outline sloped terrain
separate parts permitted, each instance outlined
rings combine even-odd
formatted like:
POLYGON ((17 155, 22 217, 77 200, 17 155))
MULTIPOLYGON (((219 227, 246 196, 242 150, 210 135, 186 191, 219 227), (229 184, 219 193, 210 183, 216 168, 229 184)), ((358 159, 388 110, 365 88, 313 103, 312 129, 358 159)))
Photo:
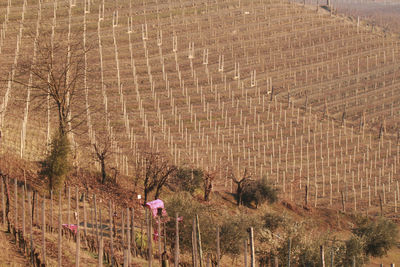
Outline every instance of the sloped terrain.
POLYGON ((399 66, 400 54, 398 40, 346 19, 294 3, 278 0, 254 1, 103 1, 37 2, 16 0, 0 3, 2 30, 0 45, 1 76, 5 80, 1 84, 1 148, 3 153, 12 153, 33 162, 43 158, 52 134, 57 126, 57 112, 52 102, 45 97, 31 97, 26 87, 8 81, 18 77, 14 71, 23 60, 33 60, 35 33, 46 34, 54 27, 57 37, 54 42, 65 42, 68 29, 90 49, 85 60, 87 74, 73 100, 71 115, 75 117, 73 139, 76 164, 84 168, 94 168, 92 143, 105 141, 102 137, 104 131, 111 136, 114 155, 108 164, 126 175, 133 175, 144 149, 164 152, 175 164, 202 168, 216 174, 214 190, 229 190, 231 175, 240 176, 247 168, 255 178, 265 176, 278 188, 284 198, 303 204, 306 185, 308 190, 308 205, 339 208, 349 211, 368 211, 372 214, 378 213, 381 200, 386 216, 395 217, 399 198, 398 171, 400 158, 398 143, 399 97, 399 66))

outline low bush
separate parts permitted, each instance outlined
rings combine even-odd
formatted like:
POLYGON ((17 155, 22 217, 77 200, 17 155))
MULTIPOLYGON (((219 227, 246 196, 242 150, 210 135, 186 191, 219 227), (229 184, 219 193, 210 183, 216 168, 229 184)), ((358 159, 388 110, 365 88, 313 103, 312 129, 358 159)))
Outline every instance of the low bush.
POLYGON ((243 204, 249 206, 253 203, 255 204, 256 208, 261 204, 262 204, 268 201, 269 203, 273 203, 277 201, 278 197, 277 196, 277 190, 273 188, 266 178, 262 178, 261 180, 253 181, 249 181, 247 185, 244 187, 242 195, 242 199, 241 199, 243 204))
POLYGON ((201 169, 200 169, 179 168, 176 173, 172 178, 170 184, 177 190, 182 191, 186 191, 192 194, 196 191, 202 188, 203 178, 203 173, 201 169))

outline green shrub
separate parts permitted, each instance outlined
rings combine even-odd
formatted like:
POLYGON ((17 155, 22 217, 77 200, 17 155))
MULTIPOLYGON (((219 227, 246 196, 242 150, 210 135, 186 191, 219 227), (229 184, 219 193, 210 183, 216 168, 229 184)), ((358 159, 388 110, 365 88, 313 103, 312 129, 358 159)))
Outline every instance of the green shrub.
POLYGON ((363 240, 357 236, 352 236, 350 239, 345 242, 345 244, 340 246, 338 250, 335 261, 341 266, 353 266, 353 261, 355 265, 356 266, 363 266, 364 263, 368 262, 368 258, 365 254, 365 244, 363 240))
POLYGON ((187 192, 181 192, 173 195, 165 200, 165 206, 168 214, 171 218, 171 220, 167 222, 167 238, 169 239, 169 243, 173 246, 175 243, 175 217, 177 213, 183 220, 179 223, 180 241, 180 248, 184 251, 191 251, 192 247, 192 239, 193 219, 197 214, 199 218, 203 250, 207 251, 214 247, 216 234, 216 224, 213 220, 213 213, 209 206, 200 203, 194 200, 192 196, 187 192))
POLYGON ((372 221, 366 218, 362 218, 358 222, 357 228, 353 229, 353 233, 364 241, 365 245, 364 249, 367 256, 380 257, 386 255, 388 250, 396 244, 397 240, 398 232, 396 224, 387 219, 381 218, 376 221, 372 221))
POLYGON ((267 180, 266 178, 262 178, 261 180, 253 181, 251 181, 244 187, 242 197, 242 203, 249 206, 253 203, 254 203, 256 207, 261 204, 265 203, 267 200, 269 203, 273 203, 277 201, 277 190, 273 188, 267 180))
POLYGON ((241 253, 243 249, 243 242, 249 235, 247 231, 252 226, 256 232, 261 226, 261 221, 257 215, 252 215, 240 213, 235 215, 227 214, 222 218, 222 224, 220 228, 220 241, 221 255, 226 254, 237 255, 241 253))
POLYGON ((277 229, 284 220, 280 215, 273 213, 267 213, 263 215, 261 219, 263 224, 263 227, 273 232, 277 229))
POLYGON ((63 186, 65 179, 72 167, 70 161, 70 151, 71 153, 68 137, 57 132, 54 136, 52 140, 50 153, 42 163, 41 161, 41 175, 48 177, 49 183, 49 191, 53 190, 57 194, 63 186))
POLYGON ((197 190, 201 188, 202 188, 203 178, 203 173, 201 169, 179 168, 177 172, 174 177, 172 177, 171 181, 173 185, 177 187, 178 190, 182 191, 186 191, 192 194, 197 190))

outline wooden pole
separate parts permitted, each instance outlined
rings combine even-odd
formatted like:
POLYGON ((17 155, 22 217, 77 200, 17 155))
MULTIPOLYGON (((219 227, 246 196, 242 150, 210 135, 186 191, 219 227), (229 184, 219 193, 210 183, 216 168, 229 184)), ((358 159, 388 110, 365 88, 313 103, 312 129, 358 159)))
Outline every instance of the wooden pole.
POLYGON ((25 239, 26 232, 24 231, 26 231, 25 222, 25 187, 23 187, 22 190, 22 234, 25 239))
POLYGON ((51 189, 50 194, 50 231, 52 232, 54 227, 53 226, 53 192, 51 189))
POLYGON ((325 263, 324 252, 324 247, 322 244, 320 247, 320 251, 321 265, 319 266, 324 267, 325 267, 325 263))
POLYGON ((148 257, 148 267, 152 267, 152 233, 151 220, 151 216, 148 209, 146 207, 145 209, 146 220, 147 228, 147 235, 148 257))
POLYGON ((199 266, 202 267, 203 267, 203 253, 202 248, 201 235, 199 221, 198 215, 196 213, 196 222, 197 240, 197 244, 199 252, 199 266))
POLYGON ((3 180, 1 183, 2 202, 2 216, 3 226, 7 225, 6 224, 6 205, 4 185, 3 180))
POLYGON ((248 245, 247 239, 248 238, 244 239, 244 267, 247 267, 248 265, 248 264, 247 261, 248 263, 247 256, 248 258, 248 253, 247 249, 248 245))
POLYGON ((126 219, 127 237, 127 255, 128 267, 131 261, 130 259, 131 255, 131 231, 132 229, 130 227, 130 215, 129 208, 127 208, 126 211, 126 219))
POLYGON ((249 231, 250 247, 250 261, 251 259, 250 265, 251 267, 255 267, 255 257, 254 240, 254 232, 253 227, 250 227, 249 231))
MULTIPOLYGON (((33 209, 31 208, 29 208, 30 212, 29 221, 30 222, 29 224, 30 242, 30 254, 33 264, 33 233, 32 229, 33 225, 33 209)), ((28 195, 28 200, 29 206, 33 205, 33 198, 32 200, 29 194, 28 195)))
POLYGON ((46 264, 46 248, 45 231, 46 226, 45 219, 45 198, 43 198, 42 201, 42 259, 44 264, 46 264))
POLYGON ((69 227, 71 223, 70 218, 70 212, 71 200, 70 187, 68 187, 67 194, 68 194, 67 198, 68 196, 67 209, 67 221, 68 227, 69 227))
POLYGON ((290 267, 291 265, 291 245, 292 241, 291 238, 289 238, 288 243, 288 262, 287 266, 290 267))
POLYGON ((114 227, 113 222, 113 213, 111 199, 109 202, 109 212, 110 222, 109 226, 110 242, 110 248, 111 266, 114 266, 114 254, 113 237, 114 233, 113 232, 114 227))
POLYGON ((80 232, 79 215, 79 191, 77 187, 76 189, 76 222, 77 226, 76 237, 76 257, 75 261, 76 263, 76 267, 79 267, 80 257, 80 232))
POLYGON ((221 259, 220 252, 220 229, 218 225, 216 230, 217 234, 216 243, 217 251, 217 267, 221 266, 220 265, 220 257, 221 259))
POLYGON ((18 225, 18 191, 17 180, 15 177, 14 182, 14 191, 15 195, 14 199, 15 211, 14 217, 15 215, 15 229, 17 229, 18 225))
POLYGON ((59 194, 59 198, 58 205, 59 203, 58 221, 58 267, 62 267, 62 230, 62 223, 61 206, 61 190, 60 190, 59 194))
POLYGON ((176 217, 176 226, 175 231, 176 229, 175 246, 175 252, 174 267, 178 267, 179 265, 179 252, 180 254, 179 247, 179 223, 178 218, 179 214, 177 212, 176 217))
POLYGON ((157 219, 158 217, 158 226, 157 224, 158 237, 157 242, 158 240, 158 251, 159 261, 161 265, 161 253, 162 255, 161 246, 161 221, 160 217, 161 219, 161 214, 158 214, 157 219))
MULTIPOLYGON (((136 257, 136 243, 135 236, 134 221, 135 217, 134 219, 134 208, 132 208, 131 211, 131 240, 133 248, 133 257, 136 257)), ((165 248, 164 250, 166 250, 165 248)))
POLYGON ((99 251, 98 262, 98 266, 101 267, 103 266, 103 237, 101 236, 99 240, 99 251))
POLYGON ((196 219, 197 218, 193 217, 192 230, 192 261, 193 267, 197 267, 197 238, 196 223, 196 219))
POLYGON ((85 239, 87 236, 87 218, 86 201, 86 196, 84 192, 83 195, 83 214, 84 223, 83 225, 85 239))
MULTIPOLYGON (((94 201, 94 221, 96 233, 96 241, 98 244, 99 240, 99 231, 97 221, 97 205, 96 196, 95 194, 93 195, 94 201)), ((93 224, 92 227, 93 229, 93 224)))

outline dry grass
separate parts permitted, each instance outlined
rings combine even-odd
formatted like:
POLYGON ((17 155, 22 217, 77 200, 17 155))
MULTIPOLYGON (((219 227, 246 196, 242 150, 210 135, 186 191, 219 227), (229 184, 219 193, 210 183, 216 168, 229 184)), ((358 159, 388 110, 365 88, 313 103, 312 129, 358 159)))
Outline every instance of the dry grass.
POLYGON ((0 266, 21 267, 30 265, 29 264, 29 260, 26 258, 20 253, 18 248, 12 240, 11 234, 7 234, 3 226, 0 226, 0 266))

